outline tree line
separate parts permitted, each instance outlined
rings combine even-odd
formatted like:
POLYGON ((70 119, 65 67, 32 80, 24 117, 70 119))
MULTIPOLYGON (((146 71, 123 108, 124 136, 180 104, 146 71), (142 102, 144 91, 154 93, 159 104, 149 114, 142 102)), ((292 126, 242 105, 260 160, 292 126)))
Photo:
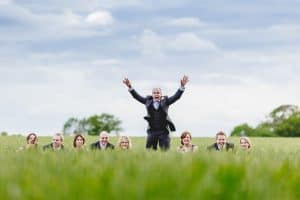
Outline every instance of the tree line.
POLYGON ((100 114, 102 115, 93 115, 89 117, 80 119, 78 118, 72 117, 70 118, 64 123, 63 128, 63 134, 66 135, 71 135, 81 133, 79 134, 94 135, 99 135, 100 132, 105 131, 109 133, 113 132, 117 134, 121 131, 123 130, 121 126, 122 121, 118 119, 118 118, 111 114, 105 113, 100 114))
MULTIPOLYGON (((255 127, 250 126, 248 123, 243 123, 238 125, 234 127, 230 135, 232 136, 269 137, 300 137, 300 108, 295 105, 281 105, 270 112, 264 120, 255 127)), ((71 135, 79 133, 89 135, 98 135, 102 131, 106 131, 109 133, 113 133, 117 134, 124 129, 121 127, 122 121, 113 115, 108 113, 103 113, 99 115, 98 114, 83 118, 70 117, 63 125, 63 135, 71 135)), ((1 131, 1 136, 5 136, 9 134, 5 131, 1 131)))
POLYGON ((268 114, 265 120, 264 120, 255 127, 250 126, 248 123, 245 123, 235 126, 232 132, 231 131, 231 136, 253 136, 257 137, 261 136, 268 137, 300 137, 300 110, 298 106, 294 105, 281 105, 268 114))

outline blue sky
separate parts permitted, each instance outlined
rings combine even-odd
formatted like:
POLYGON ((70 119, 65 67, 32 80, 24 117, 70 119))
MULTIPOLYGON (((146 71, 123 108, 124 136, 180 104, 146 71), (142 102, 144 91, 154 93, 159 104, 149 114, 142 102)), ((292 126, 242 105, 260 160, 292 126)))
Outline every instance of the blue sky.
POLYGON ((195 136, 213 136, 219 129, 229 133, 235 125, 246 122, 253 126, 260 122, 274 108, 282 104, 299 104, 300 97, 297 93, 300 83, 299 77, 300 71, 300 24, 299 1, 228 1, 167 0, 162 2, 131 0, 106 0, 102 1, 64 0, 0 0, 0 88, 1 96, 0 131, 25 134, 33 131, 41 135, 50 135, 61 130, 64 122, 70 117, 80 118, 105 112, 113 114, 123 121, 124 134, 144 136, 147 125, 143 118, 146 109, 131 97, 122 82, 123 77, 129 77, 137 91, 145 95, 150 93, 153 87, 161 87, 165 95, 172 95, 179 86, 179 80, 185 74, 191 78, 182 99, 170 107, 170 116, 178 127, 174 135, 179 135, 183 130, 188 130, 195 136))

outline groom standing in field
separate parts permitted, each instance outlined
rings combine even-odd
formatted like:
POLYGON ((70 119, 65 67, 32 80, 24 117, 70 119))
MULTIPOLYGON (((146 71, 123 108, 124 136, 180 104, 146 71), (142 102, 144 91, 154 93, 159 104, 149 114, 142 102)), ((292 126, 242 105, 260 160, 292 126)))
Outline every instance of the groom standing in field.
POLYGON ((133 88, 129 79, 127 78, 124 79, 123 82, 128 88, 130 93, 136 100, 145 105, 147 110, 147 114, 144 118, 148 123, 147 135, 146 148, 149 149, 157 150, 158 143, 161 150, 168 150, 170 147, 170 142, 169 131, 176 131, 175 127, 168 115, 168 109, 170 105, 174 103, 180 98, 183 93, 185 89, 185 85, 187 84, 188 80, 188 76, 183 76, 180 82, 180 87, 174 95, 170 97, 166 96, 162 96, 161 88, 152 88, 152 96, 143 97, 136 92, 133 88))

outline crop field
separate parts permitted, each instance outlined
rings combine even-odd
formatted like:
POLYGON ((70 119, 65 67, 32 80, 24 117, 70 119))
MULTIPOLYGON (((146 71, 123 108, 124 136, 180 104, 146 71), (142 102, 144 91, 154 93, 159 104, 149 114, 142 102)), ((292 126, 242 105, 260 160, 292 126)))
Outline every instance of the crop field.
MULTIPOLYGON (((86 151, 80 152, 72 150, 72 137, 65 137, 65 144, 66 150, 62 152, 24 151, 15 151, 21 146, 25 144, 25 137, 19 136, 2 136, 0 148, 0 199, 49 199, 53 200, 60 199, 300 199, 300 138, 251 138, 254 145, 250 152, 244 152, 239 149, 238 138, 230 138, 230 141, 235 143, 237 149, 233 152, 208 152, 205 147, 214 142, 214 138, 193 138, 193 143, 199 146, 198 152, 182 154, 175 151, 179 143, 179 138, 172 138, 172 148, 166 152, 160 152, 146 151, 144 148, 145 138, 132 137, 133 149, 126 152, 117 150, 111 151, 86 151)), ((51 141, 51 137, 39 137, 39 147, 51 141)), ((96 141, 99 137, 88 137, 86 145, 96 141)), ((111 136, 111 142, 115 144, 118 138, 111 136)))

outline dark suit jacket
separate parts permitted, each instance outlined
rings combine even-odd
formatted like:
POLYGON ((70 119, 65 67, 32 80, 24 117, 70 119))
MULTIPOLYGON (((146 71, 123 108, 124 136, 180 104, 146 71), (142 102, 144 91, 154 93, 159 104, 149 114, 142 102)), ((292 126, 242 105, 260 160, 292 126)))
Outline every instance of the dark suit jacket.
MULTIPOLYGON (((217 143, 215 143, 207 147, 208 150, 213 150, 220 151, 220 149, 218 147, 217 143)), ((232 143, 226 143, 225 146, 226 151, 231 150, 229 149, 233 150, 234 148, 234 144, 232 143)))
MULTIPOLYGON (((178 89, 176 93, 172 96, 170 97, 166 96, 162 96, 160 103, 160 105, 163 110, 166 114, 167 118, 167 123, 168 127, 171 131, 175 131, 176 130, 175 126, 171 120, 168 114, 168 110, 169 106, 177 101, 182 95, 184 91, 179 89, 178 89)), ((130 91, 131 95, 138 101, 146 106, 147 111, 148 115, 143 118, 148 121, 148 124, 151 118, 149 113, 149 109, 153 102, 153 97, 151 96, 141 97, 143 96, 139 95, 134 89, 130 91)))
MULTIPOLYGON (((43 150, 54 150, 53 145, 53 143, 51 143, 43 146, 43 150)), ((61 149, 62 150, 64 150, 64 146, 62 144, 61 149)))
POLYGON ((113 150, 114 149, 114 145, 110 143, 107 143, 106 148, 104 149, 102 149, 99 141, 96 142, 91 144, 90 146, 92 150, 109 150, 107 149, 113 150))

